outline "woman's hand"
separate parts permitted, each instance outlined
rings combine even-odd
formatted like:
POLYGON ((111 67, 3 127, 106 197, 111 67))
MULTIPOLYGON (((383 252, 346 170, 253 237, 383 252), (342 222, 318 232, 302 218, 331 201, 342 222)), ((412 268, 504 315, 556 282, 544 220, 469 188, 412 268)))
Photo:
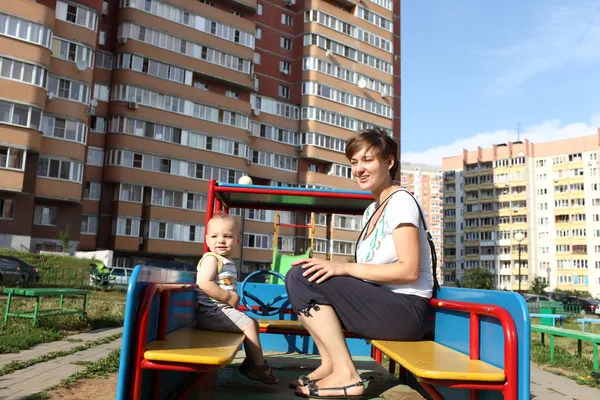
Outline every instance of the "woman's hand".
POLYGON ((343 276, 348 274, 348 269, 347 265, 343 263, 333 262, 317 258, 309 258, 295 261, 292 266, 303 264, 302 267, 305 270, 302 276, 309 276, 308 281, 312 282, 316 280, 316 283, 321 283, 333 276, 343 276))

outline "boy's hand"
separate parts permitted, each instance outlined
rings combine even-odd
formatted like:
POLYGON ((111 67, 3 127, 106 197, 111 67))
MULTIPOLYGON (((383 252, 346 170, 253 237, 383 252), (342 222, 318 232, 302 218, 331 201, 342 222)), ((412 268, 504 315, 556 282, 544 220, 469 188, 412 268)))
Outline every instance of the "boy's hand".
POLYGON ((240 299, 239 295, 235 292, 231 291, 229 294, 227 301, 227 305, 228 303, 231 307, 236 308, 238 307, 240 299))

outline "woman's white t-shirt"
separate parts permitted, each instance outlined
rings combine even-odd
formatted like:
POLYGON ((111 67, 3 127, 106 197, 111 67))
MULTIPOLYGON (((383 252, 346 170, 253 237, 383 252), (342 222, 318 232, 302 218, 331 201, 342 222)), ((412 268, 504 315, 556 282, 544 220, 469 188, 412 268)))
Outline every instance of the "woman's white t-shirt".
MULTIPOLYGON (((359 239, 357 250, 357 262, 364 264, 388 264, 398 262, 395 246, 392 233, 400 224, 411 224, 419 229, 420 263, 420 271, 419 278, 414 282, 403 284, 388 284, 379 282, 379 284, 389 287, 393 292, 415 295, 426 298, 432 298, 433 284, 431 254, 425 229, 420 217, 419 206, 411 194, 403 190, 398 190, 391 197, 387 203, 373 231, 368 237, 359 239)), ((372 203, 365 211, 363 215, 363 224, 366 224, 376 208, 376 204, 372 203)))

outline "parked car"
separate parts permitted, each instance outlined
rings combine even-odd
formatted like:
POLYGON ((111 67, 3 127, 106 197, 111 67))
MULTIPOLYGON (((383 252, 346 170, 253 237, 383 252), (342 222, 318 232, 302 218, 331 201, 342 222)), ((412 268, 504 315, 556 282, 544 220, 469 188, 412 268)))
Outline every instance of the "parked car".
POLYGON ((529 304, 533 303, 539 305, 540 302, 547 301, 551 301, 553 300, 548 297, 543 295, 523 294, 522 295, 527 303, 529 304))
POLYGON ((129 279, 133 271, 133 268, 127 268, 113 267, 115 268, 111 268, 111 275, 115 277, 115 283, 116 285, 127 286, 129 282, 129 279))
POLYGON ((600 303, 597 300, 586 298, 568 297, 564 304, 571 305, 576 305, 581 306, 581 313, 584 314, 595 314, 593 315, 599 314, 597 310, 600 303))
POLYGON ((16 282, 20 283, 27 282, 39 282, 40 277, 37 271, 37 267, 30 265, 23 261, 15 257, 9 256, 0 256, 0 283, 16 282))

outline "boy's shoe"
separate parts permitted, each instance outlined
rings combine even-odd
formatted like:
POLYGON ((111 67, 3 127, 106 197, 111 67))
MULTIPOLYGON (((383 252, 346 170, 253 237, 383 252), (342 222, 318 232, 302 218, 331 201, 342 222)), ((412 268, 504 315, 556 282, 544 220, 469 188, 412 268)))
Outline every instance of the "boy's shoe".
POLYGON ((278 383, 278 379, 275 375, 272 369, 269 365, 266 360, 262 366, 258 366, 253 363, 247 356, 241 365, 240 364, 239 371, 240 373, 245 376, 252 380, 257 380, 262 382, 266 384, 274 385, 278 383))

